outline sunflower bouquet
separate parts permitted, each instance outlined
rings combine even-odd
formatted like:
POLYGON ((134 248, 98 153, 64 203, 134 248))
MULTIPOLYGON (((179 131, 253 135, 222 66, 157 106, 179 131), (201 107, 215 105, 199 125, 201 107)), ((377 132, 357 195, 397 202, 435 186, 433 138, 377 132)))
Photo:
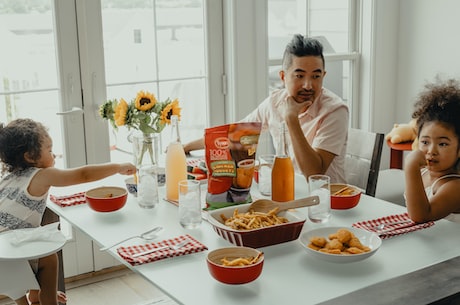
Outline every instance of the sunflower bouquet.
POLYGON ((176 115, 180 118, 181 109, 179 105, 178 99, 172 100, 168 98, 163 102, 159 102, 153 94, 146 91, 139 91, 135 99, 134 99, 129 103, 124 99, 116 100, 118 99, 109 100, 100 106, 99 112, 101 117, 110 121, 115 130, 117 130, 119 126, 125 126, 129 129, 133 128, 138 130, 145 134, 160 133, 166 125, 171 123, 171 116, 176 115))

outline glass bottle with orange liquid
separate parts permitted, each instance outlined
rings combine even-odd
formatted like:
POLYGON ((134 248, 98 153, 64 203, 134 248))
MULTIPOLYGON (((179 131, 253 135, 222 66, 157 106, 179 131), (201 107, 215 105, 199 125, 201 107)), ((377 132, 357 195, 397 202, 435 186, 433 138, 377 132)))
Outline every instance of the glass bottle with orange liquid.
POLYGON ((179 193, 179 189, 178 185, 179 181, 187 179, 187 166, 185 153, 182 145, 180 139, 179 129, 178 122, 178 115, 172 115, 171 118, 172 140, 168 146, 166 154, 166 164, 165 168, 166 180, 166 199, 172 201, 178 202, 179 193))
POLYGON ((294 200, 294 171, 293 164, 291 159, 288 155, 287 150, 286 127, 283 121, 280 132, 280 137, 278 145, 277 153, 273 164, 272 173, 272 200, 280 202, 286 202, 284 201, 294 200))

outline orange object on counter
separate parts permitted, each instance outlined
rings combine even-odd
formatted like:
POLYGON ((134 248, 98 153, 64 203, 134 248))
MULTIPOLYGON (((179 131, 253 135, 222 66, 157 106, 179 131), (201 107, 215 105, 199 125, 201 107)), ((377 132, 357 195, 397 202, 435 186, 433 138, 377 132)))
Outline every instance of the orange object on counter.
POLYGON ((293 164, 291 158, 287 155, 286 134, 285 135, 286 129, 285 124, 283 123, 280 134, 280 140, 277 154, 275 158, 272 170, 272 200, 280 202, 286 202, 284 201, 294 200, 294 186, 294 171, 293 164))

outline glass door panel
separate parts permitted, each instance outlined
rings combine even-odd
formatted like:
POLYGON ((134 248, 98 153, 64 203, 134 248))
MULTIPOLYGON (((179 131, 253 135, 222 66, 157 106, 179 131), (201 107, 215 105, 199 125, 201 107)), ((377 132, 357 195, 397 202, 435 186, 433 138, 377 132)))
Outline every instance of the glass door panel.
POLYGON ((0 8, 0 39, 2 43, 2 56, 0 56, 0 121, 6 123, 18 118, 30 118, 41 122, 48 128, 53 141, 53 150, 58 157, 56 161, 56 167, 63 167, 63 141, 61 121, 56 114, 60 108, 60 97, 58 81, 55 36, 53 23, 52 0, 29 3, 27 6, 21 2, 4 3, 0 8))
MULTIPOLYGON (((191 0, 166 1, 154 0, 141 3, 123 3, 113 0, 101 0, 102 9, 105 67, 107 90, 107 99, 124 99, 129 102, 134 99, 138 91, 142 90, 151 92, 161 101, 178 98, 182 110, 181 129, 183 142, 201 137, 207 121, 207 111, 208 99, 207 95, 206 40, 204 22, 204 0, 191 0)), ((126 127, 119 127, 116 132, 109 125, 111 141, 111 160, 116 161, 131 161, 131 144, 126 140, 129 133, 126 127)), ((161 136, 162 145, 164 149, 170 138, 169 129, 165 128, 161 136)))

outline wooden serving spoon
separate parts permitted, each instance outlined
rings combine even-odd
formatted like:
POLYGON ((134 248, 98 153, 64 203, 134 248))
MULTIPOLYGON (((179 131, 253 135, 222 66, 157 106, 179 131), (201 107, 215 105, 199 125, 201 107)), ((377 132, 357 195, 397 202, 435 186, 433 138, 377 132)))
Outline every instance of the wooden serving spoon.
POLYGON ((278 207, 280 209, 277 211, 281 211, 294 208, 305 207, 319 204, 319 196, 311 196, 295 200, 284 202, 278 202, 268 199, 260 199, 256 200, 249 206, 248 211, 252 209, 253 211, 258 212, 266 213, 278 207))

